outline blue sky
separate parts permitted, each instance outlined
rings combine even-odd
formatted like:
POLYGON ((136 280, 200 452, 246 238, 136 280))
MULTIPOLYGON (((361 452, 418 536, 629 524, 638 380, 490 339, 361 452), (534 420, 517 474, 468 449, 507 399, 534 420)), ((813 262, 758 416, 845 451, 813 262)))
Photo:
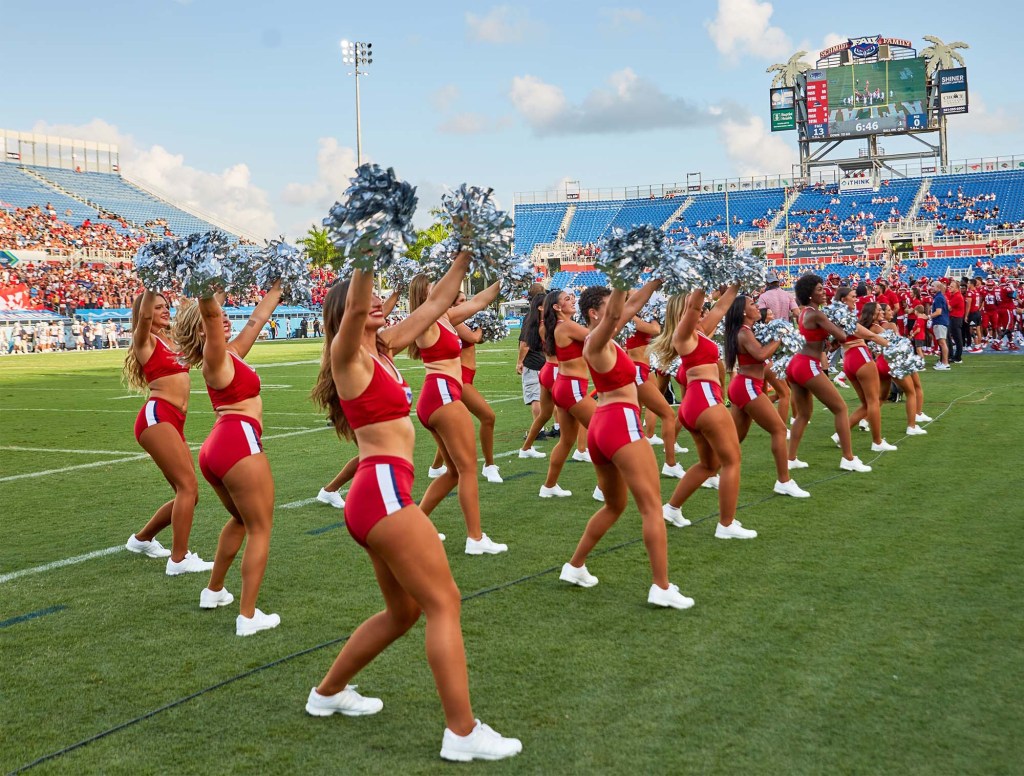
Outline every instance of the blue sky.
MULTIPOLYGON (((890 2, 811 3, 714 0, 695 2, 544 2, 472 3, 173 0, 50 2, 45 7, 3 0, 5 78, 0 81, 1 126, 120 143, 124 172, 260 236, 299 234, 338 198, 355 164, 354 84, 340 58, 341 38, 372 41, 375 60, 362 84, 363 157, 390 167, 419 187, 423 209, 436 204, 443 189, 466 182, 494 187, 503 206, 511 207, 514 192, 548 189, 570 178, 590 188, 682 181, 690 171, 717 178, 742 174, 788 172, 796 156, 795 133, 767 133, 769 65, 805 48, 810 62, 824 46, 850 36, 880 34, 911 39, 920 51, 925 34, 966 42, 972 113, 950 119, 950 159, 1024 153, 1024 106, 1014 57, 1024 14, 1014 3, 975 13, 963 2, 894 3, 890 2)), ((901 141, 884 141, 890 151, 901 141)))

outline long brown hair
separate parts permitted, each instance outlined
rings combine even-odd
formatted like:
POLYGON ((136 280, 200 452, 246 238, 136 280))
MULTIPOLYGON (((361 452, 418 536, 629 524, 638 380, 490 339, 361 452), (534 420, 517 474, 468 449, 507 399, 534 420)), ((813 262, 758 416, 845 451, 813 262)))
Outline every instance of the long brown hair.
POLYGON ((179 349, 179 361, 194 367, 201 366, 203 359, 202 317, 199 310, 198 302, 194 300, 188 300, 178 308, 172 330, 172 336, 179 349))
POLYGON ((656 358, 663 371, 674 361, 678 354, 676 352, 672 342, 675 330, 685 310, 686 300, 686 294, 678 294, 670 297, 666 303, 665 316, 661 332, 651 342, 649 348, 649 355, 656 358))
MULTIPOLYGON (((411 313, 425 302, 429 294, 429 288, 432 281, 429 275, 425 274, 419 274, 412 279, 409 286, 409 313, 411 313)), ((407 350, 409 357, 417 360, 421 359, 421 352, 419 347, 414 340, 408 346, 407 350)))
MULTIPOLYGON (((128 349, 122 369, 122 382, 128 389, 143 392, 148 392, 148 384, 144 376, 142 365, 138 359, 133 342, 128 349)), ((141 293, 134 298, 131 310, 131 332, 134 334, 139 322, 142 300, 145 294, 141 293)), ((155 295, 169 304, 167 299, 160 293, 155 295)))

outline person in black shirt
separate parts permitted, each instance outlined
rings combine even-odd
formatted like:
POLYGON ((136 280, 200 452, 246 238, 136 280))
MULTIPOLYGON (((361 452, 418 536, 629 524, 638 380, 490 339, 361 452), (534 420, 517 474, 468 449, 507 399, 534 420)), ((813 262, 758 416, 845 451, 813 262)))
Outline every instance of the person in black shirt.
POLYGON ((539 379, 539 373, 545 362, 539 331, 540 309, 544 296, 544 290, 542 284, 536 283, 530 289, 531 302, 528 313, 523 322, 519 338, 519 352, 516 372, 521 375, 524 404, 530 406, 535 425, 539 424, 540 429, 551 415, 551 405, 547 410, 547 417, 542 419, 541 385, 539 379))

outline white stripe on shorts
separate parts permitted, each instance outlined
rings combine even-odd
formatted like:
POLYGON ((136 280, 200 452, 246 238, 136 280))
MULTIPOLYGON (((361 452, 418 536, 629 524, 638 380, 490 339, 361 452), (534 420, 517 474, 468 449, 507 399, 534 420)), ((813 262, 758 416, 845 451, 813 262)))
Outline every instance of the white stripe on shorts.
POLYGON ((573 396, 576 402, 580 402, 584 397, 580 387, 581 383, 580 381, 574 378, 570 378, 571 382, 573 396))
POLYGON ((447 381, 442 377, 435 378, 439 393, 442 401, 442 405, 446 405, 452 403, 454 400, 451 394, 450 388, 447 381))
POLYGON ((259 454, 261 451, 258 439, 254 428, 250 422, 242 421, 240 424, 249 446, 249 451, 251 455, 259 454))
POLYGON ((817 359, 811 358, 809 361, 809 367, 813 378, 821 373, 819 363, 817 359))
POLYGON ((715 397, 711 384, 702 380, 701 385, 708 407, 714 406, 718 403, 715 397))
POLYGON ((643 380, 641 371, 641 367, 638 363, 635 367, 635 382, 637 386, 642 386, 644 381, 643 380))
POLYGON ((391 465, 378 463, 374 466, 379 490, 385 507, 386 512, 389 516, 402 508, 401 502, 393 478, 391 465))
POLYGON ((625 418, 626 426, 631 442, 634 442, 646 437, 641 432, 639 427, 637 415, 630 407, 622 407, 625 418))
POLYGON ((744 386, 748 395, 750 400, 755 400, 757 397, 757 392, 753 380, 749 378, 744 378, 744 386))
POLYGON ((145 415, 147 427, 155 426, 158 422, 156 414, 156 400, 151 400, 146 403, 145 415))

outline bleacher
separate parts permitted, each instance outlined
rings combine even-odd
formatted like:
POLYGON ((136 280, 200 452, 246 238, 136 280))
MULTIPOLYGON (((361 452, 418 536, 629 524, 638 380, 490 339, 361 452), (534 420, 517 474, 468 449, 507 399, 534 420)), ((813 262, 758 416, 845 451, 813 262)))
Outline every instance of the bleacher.
POLYGON ((1024 171, 1005 171, 962 175, 947 175, 935 176, 932 180, 930 193, 940 201, 936 219, 941 222, 940 233, 947 229, 967 229, 983 235, 1000 224, 1007 222, 1015 223, 1024 220, 1024 171), (995 194, 995 200, 981 201, 972 207, 976 210, 988 210, 998 206, 998 217, 991 219, 977 219, 972 222, 964 220, 969 206, 957 204, 960 193, 966 198, 989 194, 995 194))
POLYGON ((826 214, 805 211, 827 211, 827 215, 840 223, 831 225, 838 233, 829 232, 830 240, 852 241, 870 236, 877 223, 906 216, 921 186, 921 179, 890 180, 889 184, 881 186, 877 192, 867 191, 840 193, 835 185, 822 188, 809 188, 802 191, 790 208, 788 219, 789 227, 798 226, 807 228, 806 241, 811 242, 819 241, 815 229, 820 226, 826 214), (898 197, 898 202, 871 204, 872 197, 898 197), (846 219, 863 212, 868 218, 858 223, 843 223, 846 219), (899 214, 891 213, 894 207, 899 214))
MULTIPOLYGON (((43 207, 48 203, 52 204, 59 219, 71 224, 79 225, 87 219, 98 222, 99 216, 97 210, 88 206, 83 203, 49 187, 37 179, 27 174, 10 164, 0 164, 0 207, 7 206, 23 208, 35 206, 43 207), (69 209, 71 214, 67 215, 69 209)), ((114 226, 119 226, 114 222, 106 222, 114 226)))
POLYGON ((520 204, 515 208, 516 218, 514 236, 516 252, 522 255, 529 255, 536 244, 554 241, 567 207, 565 203, 520 204))
POLYGON ((695 196, 693 202, 668 229, 669 234, 683 234, 698 237, 714 232, 725 232, 728 224, 728 232, 733 235, 748 231, 757 231, 760 227, 753 224, 753 220, 766 219, 770 221, 775 212, 782 208, 785 200, 784 189, 769 189, 771 190, 729 192, 727 202, 725 193, 703 194, 695 196))

